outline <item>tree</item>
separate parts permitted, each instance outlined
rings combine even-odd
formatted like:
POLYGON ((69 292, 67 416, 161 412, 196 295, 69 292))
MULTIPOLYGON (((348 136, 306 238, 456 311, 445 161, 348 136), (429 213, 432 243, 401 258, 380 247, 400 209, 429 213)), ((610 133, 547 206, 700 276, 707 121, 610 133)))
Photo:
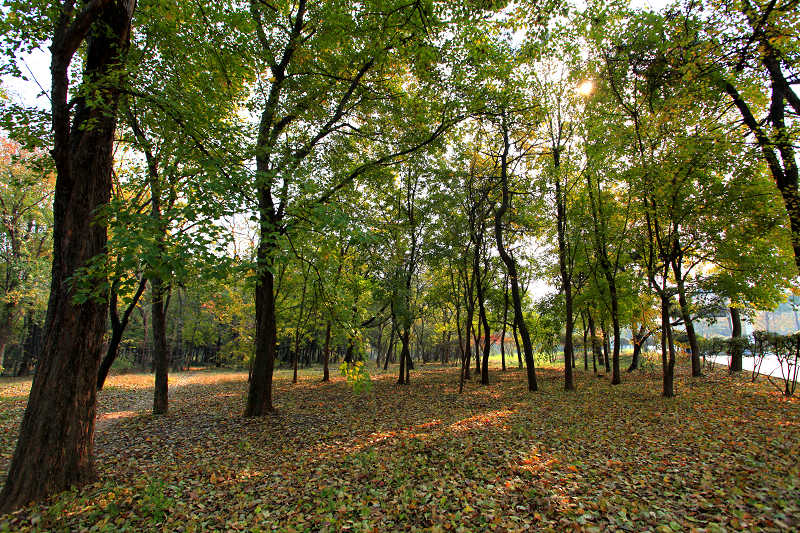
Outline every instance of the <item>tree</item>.
POLYGON ((698 72, 718 90, 724 92, 739 112, 746 132, 752 135, 779 191, 791 226, 795 263, 800 269, 800 194, 798 190, 797 129, 792 118, 800 114, 800 97, 797 92, 798 73, 797 66, 800 29, 800 12, 795 1, 783 2, 755 0, 725 0, 718 2, 688 3, 682 18, 687 22, 679 24, 688 35, 681 36, 690 44, 688 51, 698 68, 698 72))
POLYGON ((29 315, 45 300, 46 286, 40 282, 46 275, 52 244, 52 213, 48 205, 53 193, 52 169, 42 153, 22 150, 20 145, 12 141, 0 140, 0 240, 0 360, 0 373, 9 369, 6 352, 21 318, 29 315))
POLYGON ((415 152, 439 137, 453 120, 445 110, 440 121, 432 127, 417 122, 421 117, 406 110, 426 108, 421 95, 430 96, 423 85, 412 95, 413 84, 403 85, 398 75, 388 81, 384 75, 388 69, 419 77, 431 63, 432 35, 439 31, 438 22, 425 6, 417 3, 389 5, 368 3, 357 7, 341 4, 311 5, 302 0, 295 5, 288 3, 280 8, 252 1, 250 8, 258 51, 253 63, 257 71, 270 73, 258 80, 257 103, 260 113, 254 150, 256 166, 253 183, 260 236, 257 256, 256 311, 256 351, 245 416, 260 416, 272 410, 272 376, 274 367, 276 332, 273 265, 280 252, 276 245, 278 237, 290 229, 293 216, 301 210, 326 204, 335 194, 372 169, 394 164, 399 157, 415 152), (373 154, 361 159, 347 148, 350 143, 359 139, 372 145, 360 153, 373 154), (334 168, 320 169, 320 161, 332 155, 341 161, 334 168), (328 177, 315 183, 298 181, 311 175, 328 177), (375 114, 386 114, 383 121, 374 120, 375 114))
POLYGON ((102 280, 92 280, 92 272, 85 272, 91 259, 104 253, 107 225, 95 217, 98 208, 108 202, 111 187, 112 145, 116 126, 116 106, 121 92, 121 66, 127 46, 135 3, 131 0, 91 1, 77 8, 72 1, 50 5, 20 3, 7 4, 8 13, 23 15, 15 20, 30 20, 30 16, 41 25, 35 28, 14 27, 14 34, 6 33, 5 43, 31 36, 51 39, 52 154, 56 169, 54 198, 53 268, 43 346, 6 484, 0 496, 0 511, 8 511, 74 485, 82 485, 95 476, 92 450, 96 401, 96 378, 101 356, 108 297, 102 289, 102 280), (85 57, 75 98, 69 98, 71 61, 85 41, 85 57), (82 277, 100 285, 100 290, 91 290, 77 280, 82 277), (43 28, 54 28, 49 36, 43 28))
POLYGON ((499 160, 500 183, 502 198, 500 205, 495 211, 495 221, 494 226, 496 243, 499 255, 506 267, 508 275, 511 281, 512 297, 517 325, 522 339, 529 391, 534 391, 538 390, 533 354, 529 331, 522 310, 522 296, 520 291, 518 269, 515 259, 507 250, 503 239, 503 220, 511 205, 511 197, 509 183, 509 156, 511 148, 510 128, 505 109, 500 114, 500 130, 502 137, 502 149, 499 160))

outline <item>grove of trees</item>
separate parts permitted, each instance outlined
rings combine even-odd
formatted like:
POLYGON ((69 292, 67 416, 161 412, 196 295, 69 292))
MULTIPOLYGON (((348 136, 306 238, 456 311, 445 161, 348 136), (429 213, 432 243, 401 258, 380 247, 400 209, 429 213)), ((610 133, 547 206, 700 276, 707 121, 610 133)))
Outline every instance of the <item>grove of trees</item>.
POLYGON ((778 307, 794 283, 800 263, 800 199, 797 164, 800 7, 795 0, 707 0, 670 3, 659 10, 637 9, 620 2, 381 0, 337 1, 7 0, 0 12, 3 79, 24 79, 46 96, 46 109, 4 87, 0 96, 0 364, 5 375, 35 375, 0 505, 3 513, 95 478, 93 443, 97 396, 110 369, 136 366, 155 373, 153 414, 169 412, 168 372, 199 364, 248 368, 249 384, 244 417, 261 417, 273 411, 274 368, 318 365, 327 381, 333 364, 369 361, 385 369, 396 363, 398 385, 413 386, 416 364, 458 365, 459 387, 492 383, 491 351, 500 351, 503 365, 524 367, 528 390, 536 401, 537 354, 563 352, 564 391, 576 390, 575 366, 610 375, 609 387, 625 381, 622 346, 633 345, 628 372, 638 367, 644 344, 656 340, 664 397, 673 397, 676 362, 689 360, 693 377, 703 374, 696 323, 730 313, 734 338, 742 335, 740 316, 778 307), (50 80, 36 79, 27 63, 48 55, 50 80))

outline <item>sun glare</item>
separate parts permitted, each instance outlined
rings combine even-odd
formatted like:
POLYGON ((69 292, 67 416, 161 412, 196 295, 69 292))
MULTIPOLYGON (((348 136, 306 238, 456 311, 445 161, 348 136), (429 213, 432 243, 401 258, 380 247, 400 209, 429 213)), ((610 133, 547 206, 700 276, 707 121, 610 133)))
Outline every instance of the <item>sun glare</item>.
POLYGON ((594 82, 589 79, 580 82, 576 88, 576 92, 580 95, 586 97, 590 96, 594 90, 594 82))

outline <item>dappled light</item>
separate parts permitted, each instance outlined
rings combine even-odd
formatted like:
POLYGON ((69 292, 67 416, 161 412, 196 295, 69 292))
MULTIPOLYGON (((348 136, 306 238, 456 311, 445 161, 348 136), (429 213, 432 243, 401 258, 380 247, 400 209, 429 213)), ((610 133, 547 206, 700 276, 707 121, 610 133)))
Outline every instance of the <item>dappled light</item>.
MULTIPOLYGON (((558 392, 559 372, 542 370, 543 394, 527 400, 519 371, 510 372, 488 390, 470 383, 462 396, 457 395, 457 371, 447 369, 422 369, 415 383, 400 391, 391 380, 377 377, 371 392, 356 396, 340 376, 321 387, 306 374, 295 386, 288 375, 277 380, 277 414, 258 421, 241 418, 247 374, 204 372, 175 375, 183 386, 173 388, 171 412, 165 417, 151 417, 143 406, 134 417, 99 415, 109 421, 97 431, 98 463, 104 480, 76 493, 67 493, 35 513, 26 510, 12 518, 12 529, 27 528, 35 520, 44 525, 57 523, 74 528, 101 518, 119 524, 164 524, 168 529, 200 515, 209 529, 247 529, 263 521, 276 521, 299 530, 350 527, 385 530, 405 524, 507 530, 588 525, 613 528, 675 523, 686 528, 706 522, 769 528, 797 512, 791 480, 796 467, 789 451, 800 443, 800 428, 795 423, 800 405, 777 397, 762 383, 753 384, 717 373, 693 382, 681 370, 677 380, 682 395, 667 402, 651 391, 651 378, 640 372, 608 395, 605 384, 590 374, 579 373, 577 398, 558 392), (429 395, 430 388, 440 390, 439 400, 429 395), (733 508, 745 513, 734 519, 733 508)), ((144 378, 139 389, 129 387, 123 400, 116 392, 100 393, 100 405, 152 401, 144 378)), ((3 422, 4 434, 12 433, 21 411, 3 422)), ((138 378, 112 376, 109 384, 130 383, 138 378)), ((13 442, 6 438, 1 451, 6 458, 13 442)))
POLYGON ((0 531, 323 532, 643 531, 649 533, 800 530, 800 164, 800 2, 698 1, 685 2, 465 2, 458 0, 266 1, 4 0, 0 16, 0 531))

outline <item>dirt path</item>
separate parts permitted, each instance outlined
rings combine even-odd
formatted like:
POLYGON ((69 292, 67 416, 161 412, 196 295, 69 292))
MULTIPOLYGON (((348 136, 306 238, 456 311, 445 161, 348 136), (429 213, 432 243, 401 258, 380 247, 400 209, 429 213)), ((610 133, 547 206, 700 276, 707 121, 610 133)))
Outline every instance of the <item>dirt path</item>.
MULTIPOLYGON (((99 433, 105 432, 122 420, 150 412, 153 400, 153 389, 152 385, 148 387, 119 387, 111 386, 99 393, 98 400, 99 404, 95 424, 95 431, 99 433)), ((183 386, 191 380, 193 373, 188 372, 173 373, 169 378, 169 388, 173 390, 183 386)), ((152 381, 154 377, 145 375, 144 379, 152 381)), ((140 381, 144 375, 137 375, 135 380, 140 381)))

